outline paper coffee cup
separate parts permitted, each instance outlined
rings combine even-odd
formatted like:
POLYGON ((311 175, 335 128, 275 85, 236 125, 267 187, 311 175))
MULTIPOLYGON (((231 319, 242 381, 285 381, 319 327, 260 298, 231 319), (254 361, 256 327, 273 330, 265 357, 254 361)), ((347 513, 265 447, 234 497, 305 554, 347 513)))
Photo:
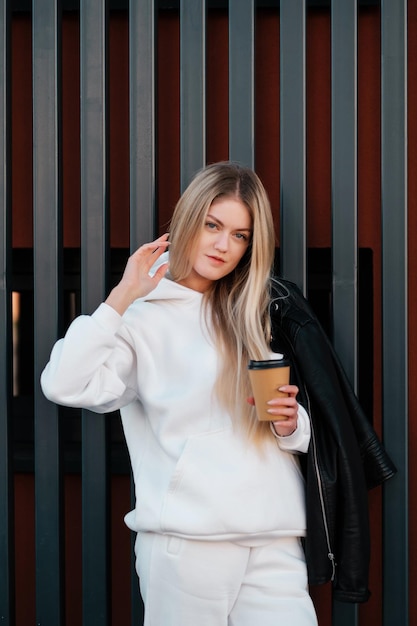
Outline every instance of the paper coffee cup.
POLYGON ((266 410, 271 407, 266 403, 273 398, 288 396, 288 394, 277 390, 282 386, 289 384, 290 380, 290 362, 286 359, 270 360, 260 361, 250 360, 248 367, 250 380, 255 401, 255 407, 259 421, 275 421, 287 419, 287 416, 271 415, 266 410))

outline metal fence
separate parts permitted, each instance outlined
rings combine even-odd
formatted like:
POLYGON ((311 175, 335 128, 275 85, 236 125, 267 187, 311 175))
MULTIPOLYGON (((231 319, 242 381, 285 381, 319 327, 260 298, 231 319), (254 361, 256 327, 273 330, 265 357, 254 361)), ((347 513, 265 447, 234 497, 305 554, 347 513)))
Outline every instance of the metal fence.
MULTIPOLYGON (((115 8, 127 12, 129 24, 129 89, 130 249, 155 237, 159 204, 156 197, 157 165, 157 22, 160 11, 177 11, 180 27, 180 166, 181 188, 206 160, 207 14, 213 7, 228 10, 229 157, 255 167, 256 13, 260 6, 279 12, 280 92, 280 188, 281 274, 299 284, 307 294, 309 276, 307 259, 306 30, 309 10, 316 5, 331 12, 331 80, 332 314, 335 346, 355 387, 357 383, 358 274, 357 37, 359 7, 378 6, 381 24, 381 190, 383 429, 386 445, 400 473, 384 487, 383 528, 383 625, 408 624, 408 511, 407 254, 407 0, 308 2, 304 0, 259 1, 251 0, 158 2, 154 0, 137 0, 108 6, 105 0, 80 0, 80 6, 70 7, 55 0, 33 0, 32 6, 0 0, 0 521, 0 621, 6 626, 15 624, 15 578, 13 422, 12 268, 11 118, 12 112, 11 25, 15 9, 31 11, 33 142, 27 142, 33 151, 34 439, 36 578, 36 624, 54 626, 65 623, 64 560, 63 465, 58 408, 44 399, 37 382, 53 344, 62 331, 63 302, 62 185, 62 102, 61 29, 63 10, 79 11, 80 39, 81 225, 81 310, 91 312, 107 293, 109 270, 109 229, 108 34, 109 12, 115 8)), ((89 626, 110 624, 109 473, 106 415, 82 414, 82 535, 83 623, 89 626)), ((359 607, 333 603, 333 626, 360 624, 359 607)), ((132 567, 132 625, 141 623, 141 607, 132 567)))

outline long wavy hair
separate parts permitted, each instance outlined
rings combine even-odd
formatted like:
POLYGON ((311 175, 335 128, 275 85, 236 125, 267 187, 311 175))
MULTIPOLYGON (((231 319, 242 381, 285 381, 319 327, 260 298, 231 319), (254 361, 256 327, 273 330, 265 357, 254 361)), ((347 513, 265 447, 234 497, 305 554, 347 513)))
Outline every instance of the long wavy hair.
POLYGON ((234 197, 244 203, 251 215, 253 232, 249 246, 234 271, 214 283, 204 295, 205 311, 211 318, 209 326, 213 329, 213 337, 221 356, 221 365, 216 386, 218 398, 231 414, 235 425, 243 429, 250 439, 258 443, 271 435, 268 423, 258 422, 254 409, 246 400, 251 393, 247 367, 249 359, 266 359, 269 353, 270 333, 269 304, 270 300, 270 282, 275 250, 274 226, 268 197, 263 185, 254 171, 235 162, 219 162, 205 167, 196 174, 178 201, 170 225, 170 274, 175 281, 185 279, 191 272, 200 235, 204 227, 207 214, 213 201, 223 197, 234 197))

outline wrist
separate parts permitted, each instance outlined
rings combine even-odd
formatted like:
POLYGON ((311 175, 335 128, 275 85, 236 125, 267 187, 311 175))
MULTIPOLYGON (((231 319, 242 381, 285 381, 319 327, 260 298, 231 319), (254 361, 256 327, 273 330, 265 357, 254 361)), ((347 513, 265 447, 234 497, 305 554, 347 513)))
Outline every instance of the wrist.
POLYGON ((122 315, 133 301, 130 293, 126 290, 121 288, 120 284, 115 287, 112 290, 105 301, 106 304, 110 306, 114 309, 121 315, 122 315))
MULTIPOLYGON (((270 426, 271 430, 275 437, 278 437, 283 438, 288 437, 292 435, 296 432, 297 428, 297 427, 289 433, 282 434, 277 431, 276 428, 275 424, 272 420, 270 423, 270 426)), ((276 423, 279 424, 279 422, 276 423)))
POLYGON ((289 433, 285 434, 281 434, 277 433, 279 435, 277 436, 284 437, 288 437, 292 435, 296 432, 296 429, 295 429, 289 433))

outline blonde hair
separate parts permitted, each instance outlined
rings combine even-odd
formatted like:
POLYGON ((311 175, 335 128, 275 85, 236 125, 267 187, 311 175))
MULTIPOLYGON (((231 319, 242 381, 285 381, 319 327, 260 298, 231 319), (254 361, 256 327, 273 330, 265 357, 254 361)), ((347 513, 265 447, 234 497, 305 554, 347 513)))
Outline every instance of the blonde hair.
POLYGON ((204 293, 206 312, 210 312, 215 341, 222 359, 222 366, 218 378, 216 389, 219 399, 232 415, 235 424, 257 443, 263 441, 270 433, 269 425, 258 421, 253 407, 247 403, 246 398, 251 395, 247 366, 249 359, 265 359, 269 353, 270 330, 269 310, 271 269, 273 264, 275 245, 274 226, 268 197, 259 177, 250 169, 234 162, 220 162, 205 167, 196 174, 177 203, 170 225, 170 272, 173 279, 178 281, 187 277, 191 271, 198 240, 204 226, 206 216, 213 201, 221 197, 235 197, 245 204, 251 216, 253 232, 249 246, 235 270, 213 284, 211 289, 204 293))

